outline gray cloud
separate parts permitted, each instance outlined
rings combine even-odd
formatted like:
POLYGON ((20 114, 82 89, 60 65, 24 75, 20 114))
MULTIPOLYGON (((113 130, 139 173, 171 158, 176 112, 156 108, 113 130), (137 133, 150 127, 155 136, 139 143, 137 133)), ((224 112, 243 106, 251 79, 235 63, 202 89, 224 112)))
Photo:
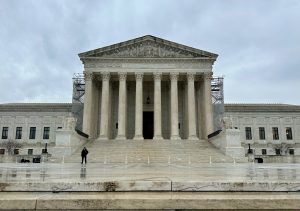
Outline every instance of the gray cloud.
POLYGON ((83 68, 77 54, 84 51, 123 41, 148 34, 219 54, 219 58, 214 66, 214 75, 225 75, 225 96, 226 102, 288 103, 293 104, 300 104, 300 94, 299 90, 300 78, 300 27, 300 2, 295 0, 283 1, 191 1, 145 1, 141 0, 131 1, 78 1, 74 0, 58 1, 33 1, 1 0, 0 7, 0 72, 1 76, 0 103, 15 102, 71 102, 72 84, 72 76, 74 72, 82 72, 83 68))

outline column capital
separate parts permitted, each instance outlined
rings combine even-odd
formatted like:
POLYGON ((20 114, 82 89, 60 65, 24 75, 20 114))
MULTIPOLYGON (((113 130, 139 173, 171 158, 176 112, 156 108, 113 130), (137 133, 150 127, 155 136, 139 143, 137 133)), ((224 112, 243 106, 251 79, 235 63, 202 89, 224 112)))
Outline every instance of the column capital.
POLYGON ((178 79, 179 73, 175 72, 171 72, 170 75, 170 80, 173 81, 177 81, 178 79))
POLYGON ((190 72, 192 73, 187 73, 187 80, 190 81, 194 81, 196 73, 190 72))
POLYGON ((108 72, 101 72, 103 82, 104 81, 109 81, 110 79, 110 73, 108 72))
POLYGON ((136 72, 135 75, 136 81, 142 81, 143 79, 143 77, 144 73, 142 72, 136 72))
POLYGON ((153 73, 154 79, 156 82, 157 80, 160 81, 161 79, 162 73, 160 72, 155 72, 153 73))
POLYGON ((211 80, 212 78, 213 73, 211 72, 207 73, 204 73, 202 77, 203 80, 211 80))
POLYGON ((119 81, 126 81, 127 77, 127 73, 125 72, 120 72, 118 73, 119 77, 119 81))
POLYGON ((84 74, 84 77, 85 81, 90 81, 94 79, 94 74, 92 73, 86 72, 82 73, 84 74))

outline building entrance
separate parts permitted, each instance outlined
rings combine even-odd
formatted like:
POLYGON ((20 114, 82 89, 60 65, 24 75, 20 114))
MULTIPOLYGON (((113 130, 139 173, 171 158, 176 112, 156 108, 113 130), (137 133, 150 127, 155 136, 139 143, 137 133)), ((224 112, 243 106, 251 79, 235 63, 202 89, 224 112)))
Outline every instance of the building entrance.
POLYGON ((154 129, 154 116, 153 111, 146 111, 148 112, 143 112, 143 133, 144 139, 153 139, 154 129))

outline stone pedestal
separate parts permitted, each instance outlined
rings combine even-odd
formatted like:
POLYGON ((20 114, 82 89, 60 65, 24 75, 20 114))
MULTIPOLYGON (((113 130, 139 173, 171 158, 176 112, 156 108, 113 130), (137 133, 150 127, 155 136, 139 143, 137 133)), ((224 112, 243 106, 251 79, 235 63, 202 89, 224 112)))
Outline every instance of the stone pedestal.
POLYGON ((87 139, 77 134, 76 132, 77 131, 60 129, 56 131, 55 146, 54 152, 59 152, 59 155, 62 156, 66 155, 70 155, 73 153, 87 141, 87 139))
POLYGON ((209 139, 209 141, 223 152, 224 154, 234 158, 245 158, 245 151, 243 147, 241 146, 240 135, 240 130, 236 129, 224 129, 221 133, 216 136, 209 139))

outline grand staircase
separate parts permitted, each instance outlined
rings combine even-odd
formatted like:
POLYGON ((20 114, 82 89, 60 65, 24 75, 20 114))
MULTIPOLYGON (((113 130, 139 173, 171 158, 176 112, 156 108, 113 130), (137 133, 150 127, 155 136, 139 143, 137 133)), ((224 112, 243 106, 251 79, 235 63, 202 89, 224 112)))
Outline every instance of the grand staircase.
MULTIPOLYGON (((89 152, 87 162, 92 163, 117 164, 121 163, 128 164, 132 163, 157 164, 180 164, 187 165, 199 163, 222 163, 245 162, 241 160, 235 160, 232 158, 223 154, 220 150, 216 148, 206 140, 190 141, 192 140, 182 140, 178 141, 170 140, 162 140, 158 141, 148 140, 139 141, 135 140, 109 140, 105 141, 91 140, 85 145, 89 152)), ((81 162, 81 153, 82 147, 70 156, 64 159, 65 163, 81 162)))

